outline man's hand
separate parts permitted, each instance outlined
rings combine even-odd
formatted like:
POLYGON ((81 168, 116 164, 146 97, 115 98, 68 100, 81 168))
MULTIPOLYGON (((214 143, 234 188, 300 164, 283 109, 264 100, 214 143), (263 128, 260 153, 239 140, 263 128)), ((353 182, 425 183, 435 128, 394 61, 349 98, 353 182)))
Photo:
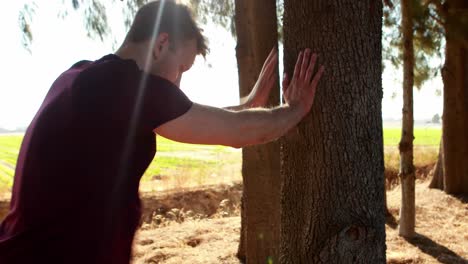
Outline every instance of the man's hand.
POLYGON ((247 98, 245 105, 249 108, 254 107, 266 107, 269 95, 274 85, 277 78, 277 74, 278 56, 276 48, 273 48, 265 61, 256 83, 251 92, 247 98))
POLYGON ((283 88, 283 95, 286 103, 292 107, 300 107, 304 115, 309 112, 314 100, 317 85, 324 71, 324 65, 320 66, 320 67, 315 75, 313 73, 317 58, 317 54, 311 54, 310 49, 306 49, 304 52, 300 51, 295 67, 293 77, 290 83, 285 73, 282 84, 283 88))

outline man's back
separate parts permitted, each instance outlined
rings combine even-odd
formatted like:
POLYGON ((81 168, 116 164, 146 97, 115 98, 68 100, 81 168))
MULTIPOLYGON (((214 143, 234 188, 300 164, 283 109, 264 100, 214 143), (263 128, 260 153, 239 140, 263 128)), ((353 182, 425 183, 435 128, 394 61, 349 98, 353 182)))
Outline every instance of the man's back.
POLYGON ((51 263, 128 263, 133 235, 139 223, 140 209, 138 194, 139 179, 155 155, 155 137, 153 130, 158 125, 182 114, 190 108, 191 102, 171 83, 155 76, 149 76, 143 93, 139 94, 138 87, 143 75, 132 60, 123 60, 114 55, 108 55, 95 62, 80 62, 61 75, 52 86, 41 107, 25 134, 17 164, 10 213, 0 227, 0 263, 46 262, 51 263), (143 99, 137 104, 140 94, 143 99))

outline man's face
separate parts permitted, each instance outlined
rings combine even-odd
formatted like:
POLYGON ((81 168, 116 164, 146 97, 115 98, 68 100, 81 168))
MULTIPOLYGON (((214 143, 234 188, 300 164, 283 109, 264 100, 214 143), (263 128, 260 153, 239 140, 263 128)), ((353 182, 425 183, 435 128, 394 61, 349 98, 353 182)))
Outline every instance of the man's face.
POLYGON ((152 73, 162 77, 174 83, 175 85, 180 86, 180 82, 183 73, 191 68, 194 62, 195 58, 197 54, 197 48, 195 40, 190 40, 174 48, 170 47, 167 41, 156 55, 156 58, 153 63, 152 73))

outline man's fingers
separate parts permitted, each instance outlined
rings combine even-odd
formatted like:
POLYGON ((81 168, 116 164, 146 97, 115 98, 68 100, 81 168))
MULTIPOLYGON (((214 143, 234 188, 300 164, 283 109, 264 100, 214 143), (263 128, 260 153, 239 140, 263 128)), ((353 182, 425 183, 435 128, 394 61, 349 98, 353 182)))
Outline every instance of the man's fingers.
POLYGON ((269 58, 275 55, 276 53, 277 55, 276 47, 273 47, 268 56, 268 58, 269 58))
POLYGON ((269 90, 270 92, 272 88, 273 87, 276 80, 276 78, 273 78, 273 76, 270 78, 269 78, 267 86, 269 90))
POLYGON ((278 54, 275 52, 273 55, 273 56, 269 62, 267 70, 269 73, 270 74, 275 70, 277 65, 278 65, 278 54))
POLYGON ((262 72, 263 72, 268 75, 272 75, 270 74, 275 70, 278 63, 278 56, 276 52, 272 53, 274 54, 270 54, 268 58, 263 67, 262 72))
POLYGON ((282 87, 282 102, 285 102, 290 98, 286 96, 286 93, 289 87, 289 79, 286 73, 283 74, 282 87))
POLYGON ((287 89, 289 85, 289 81, 286 73, 283 74, 282 86, 283 94, 284 94, 287 89))
POLYGON ((306 83, 310 83, 311 80, 313 75, 312 75, 316 62, 318 56, 315 52, 314 54, 312 54, 309 65, 308 65, 306 73, 305 78, 306 83))
POLYGON ((309 63, 310 49, 306 49, 304 53, 303 59, 302 60, 302 64, 299 77, 301 80, 304 79, 305 75, 306 75, 306 71, 308 67, 309 63))
POLYGON ((275 56, 277 59, 277 53, 275 47, 273 47, 273 48, 270 52, 266 59, 262 68, 262 71, 266 70, 266 68, 273 62, 271 61, 275 61, 275 56))
POLYGON ((300 51, 297 59, 293 75, 293 80, 297 79, 299 76, 299 71, 300 73, 303 57, 303 53, 304 52, 300 51))
MULTIPOLYGON (((267 85, 273 84, 276 79, 275 77, 277 76, 276 65, 274 64, 267 69, 266 74, 267 85)), ((271 86, 266 86, 269 87, 271 86)))
POLYGON ((319 68, 319 69, 315 76, 314 77, 311 83, 311 85, 314 89, 316 87, 325 69, 323 65, 319 68))

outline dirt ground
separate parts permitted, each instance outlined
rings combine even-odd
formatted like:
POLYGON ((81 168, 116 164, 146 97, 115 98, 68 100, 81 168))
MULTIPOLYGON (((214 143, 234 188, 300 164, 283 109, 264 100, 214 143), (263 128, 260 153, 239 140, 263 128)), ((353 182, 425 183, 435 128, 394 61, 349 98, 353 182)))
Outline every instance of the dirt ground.
MULTIPOLYGON (((151 192, 141 193, 145 208, 143 216, 144 221, 136 236, 134 243, 133 264, 146 263, 192 263, 240 263, 235 256, 239 241, 240 221, 239 212, 242 187, 239 182, 227 185, 206 186, 202 188, 181 190, 176 192, 151 192)), ((401 195, 401 189, 397 186, 387 192, 388 209, 391 214, 387 219, 386 231, 387 237, 387 263, 435 263, 456 264, 461 263, 468 264, 468 196, 456 197, 448 195, 441 191, 427 188, 429 182, 423 173, 416 185, 416 228, 417 236, 413 239, 407 240, 398 236, 398 214, 401 195)), ((0 201, 0 220, 4 217, 8 207, 8 201, 0 201)))
MULTIPOLYGON (((241 184, 234 184, 230 186, 223 186, 211 187, 204 190, 190 191, 173 195, 168 193, 151 199, 151 204, 157 204, 165 209, 169 205, 174 205, 180 202, 182 197, 190 202, 170 210, 151 210, 146 215, 146 222, 139 231, 135 239, 134 254, 134 263, 240 263, 235 256, 239 240, 240 223, 239 210, 239 201, 241 190, 241 184)), ((427 188, 429 181, 422 173, 422 179, 418 179, 416 185, 416 238, 408 240, 398 236, 398 218, 401 195, 401 189, 397 186, 387 192, 388 209, 391 214, 387 219, 386 231, 387 237, 387 263, 398 264, 423 263, 468 264, 468 197, 456 197, 448 195, 441 191, 427 188)))
POLYGON ((406 240, 398 235, 398 217, 401 199, 401 189, 399 186, 387 193, 387 198, 388 206, 391 216, 387 218, 386 232, 387 236, 387 263, 423 263, 468 264, 468 196, 461 197, 461 196, 456 197, 448 195, 441 191, 428 188, 429 180, 422 181, 418 180, 416 186, 416 225, 415 230, 417 234, 414 239, 406 240))

